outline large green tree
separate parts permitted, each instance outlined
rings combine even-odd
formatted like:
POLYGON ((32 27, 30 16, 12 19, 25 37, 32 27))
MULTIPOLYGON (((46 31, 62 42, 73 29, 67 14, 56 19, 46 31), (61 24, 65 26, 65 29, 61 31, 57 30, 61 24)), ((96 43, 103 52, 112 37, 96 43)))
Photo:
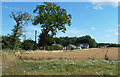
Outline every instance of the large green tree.
POLYGON ((59 6, 57 5, 59 4, 56 4, 48 2, 44 2, 44 5, 37 5, 36 8, 33 12, 37 14, 38 14, 38 15, 34 17, 33 22, 34 25, 40 24, 41 25, 41 29, 43 37, 39 38, 44 40, 40 40, 39 43, 42 42, 43 46, 46 45, 47 42, 46 41, 48 40, 44 39, 42 38, 48 38, 49 35, 47 34, 50 34, 54 36, 55 34, 56 36, 56 32, 60 30, 65 33, 66 29, 65 23, 66 25, 67 23, 69 27, 71 24, 71 17, 72 19, 71 14, 67 14, 67 11, 59 6))
POLYGON ((16 23, 14 26, 14 29, 12 29, 12 36, 10 37, 12 37, 10 42, 11 44, 11 49, 15 49, 18 42, 16 41, 18 41, 17 38, 21 37, 23 35, 24 27, 28 22, 30 19, 31 21, 31 17, 26 11, 25 13, 19 12, 14 13, 16 12, 12 12, 10 16, 10 17, 14 19, 16 23))

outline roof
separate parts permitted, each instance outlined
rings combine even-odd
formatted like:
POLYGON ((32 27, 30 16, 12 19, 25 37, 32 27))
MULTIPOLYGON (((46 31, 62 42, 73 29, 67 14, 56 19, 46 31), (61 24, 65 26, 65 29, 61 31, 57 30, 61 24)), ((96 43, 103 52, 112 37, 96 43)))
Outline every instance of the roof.
POLYGON ((80 46, 89 46, 89 44, 80 44, 80 46))
POLYGON ((72 47, 77 47, 71 44, 69 45, 72 47))

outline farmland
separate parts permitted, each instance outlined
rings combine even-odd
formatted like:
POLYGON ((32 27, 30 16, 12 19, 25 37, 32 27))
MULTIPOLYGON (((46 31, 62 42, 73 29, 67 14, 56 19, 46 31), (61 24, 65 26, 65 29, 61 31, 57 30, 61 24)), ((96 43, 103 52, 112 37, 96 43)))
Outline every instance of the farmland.
POLYGON ((60 52, 56 51, 52 51, 54 52, 48 51, 49 52, 45 51, 47 52, 43 51, 39 52, 41 51, 33 51, 35 52, 31 51, 26 51, 26 53, 21 55, 21 59, 31 60, 32 58, 32 60, 47 59, 57 59, 55 58, 59 59, 57 58, 72 59, 104 59, 105 57, 106 52, 108 51, 107 56, 109 59, 113 59, 117 60, 118 58, 118 48, 95 48, 91 49, 87 49, 79 50, 68 51, 70 50, 66 51, 58 51, 60 52))
POLYGON ((8 52, 8 50, 5 51, 4 49, 3 54, 3 72, 2 70, 3 75, 118 75, 118 48, 97 48, 95 49, 87 49, 81 50, 67 51, 57 52, 59 51, 54 52, 50 51, 35 51, 23 51, 19 54, 16 53, 18 52, 11 52, 13 53, 8 52), (107 55, 108 59, 109 60, 105 60, 104 58, 106 51, 108 51, 107 55))

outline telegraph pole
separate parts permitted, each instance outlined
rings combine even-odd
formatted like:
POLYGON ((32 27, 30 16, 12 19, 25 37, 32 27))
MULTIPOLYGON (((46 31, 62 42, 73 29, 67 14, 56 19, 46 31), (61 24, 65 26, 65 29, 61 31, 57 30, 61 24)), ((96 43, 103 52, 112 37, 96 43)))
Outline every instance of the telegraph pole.
POLYGON ((36 43, 37 34, 37 30, 35 30, 35 41, 36 43))

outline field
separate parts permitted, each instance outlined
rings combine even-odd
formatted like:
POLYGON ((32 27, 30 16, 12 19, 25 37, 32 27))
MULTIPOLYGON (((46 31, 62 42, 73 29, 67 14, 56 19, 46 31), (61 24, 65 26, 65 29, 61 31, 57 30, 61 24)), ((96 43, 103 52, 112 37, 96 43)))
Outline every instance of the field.
POLYGON ((26 51, 26 53, 21 55, 21 59, 26 60, 34 60, 49 59, 57 59, 55 58, 60 59, 60 58, 67 59, 104 59, 105 57, 106 52, 108 51, 107 56, 108 58, 112 60, 112 59, 117 60, 118 58, 118 48, 97 48, 95 49, 86 49, 80 50, 66 51, 58 51, 60 52, 56 51, 50 52, 51 51, 46 52, 48 51, 44 52, 46 51, 33 51, 35 52, 31 51, 26 51))
POLYGON ((118 48, 98 48, 94 49, 87 49, 83 50, 65 51, 48 51, 22 51, 21 53, 17 52, 14 52, 10 51, 13 53, 8 52, 8 50, 4 50, 3 53, 3 72, 2 70, 3 75, 118 75, 118 48), (108 60, 105 60, 105 55, 108 50, 107 56, 108 60))

